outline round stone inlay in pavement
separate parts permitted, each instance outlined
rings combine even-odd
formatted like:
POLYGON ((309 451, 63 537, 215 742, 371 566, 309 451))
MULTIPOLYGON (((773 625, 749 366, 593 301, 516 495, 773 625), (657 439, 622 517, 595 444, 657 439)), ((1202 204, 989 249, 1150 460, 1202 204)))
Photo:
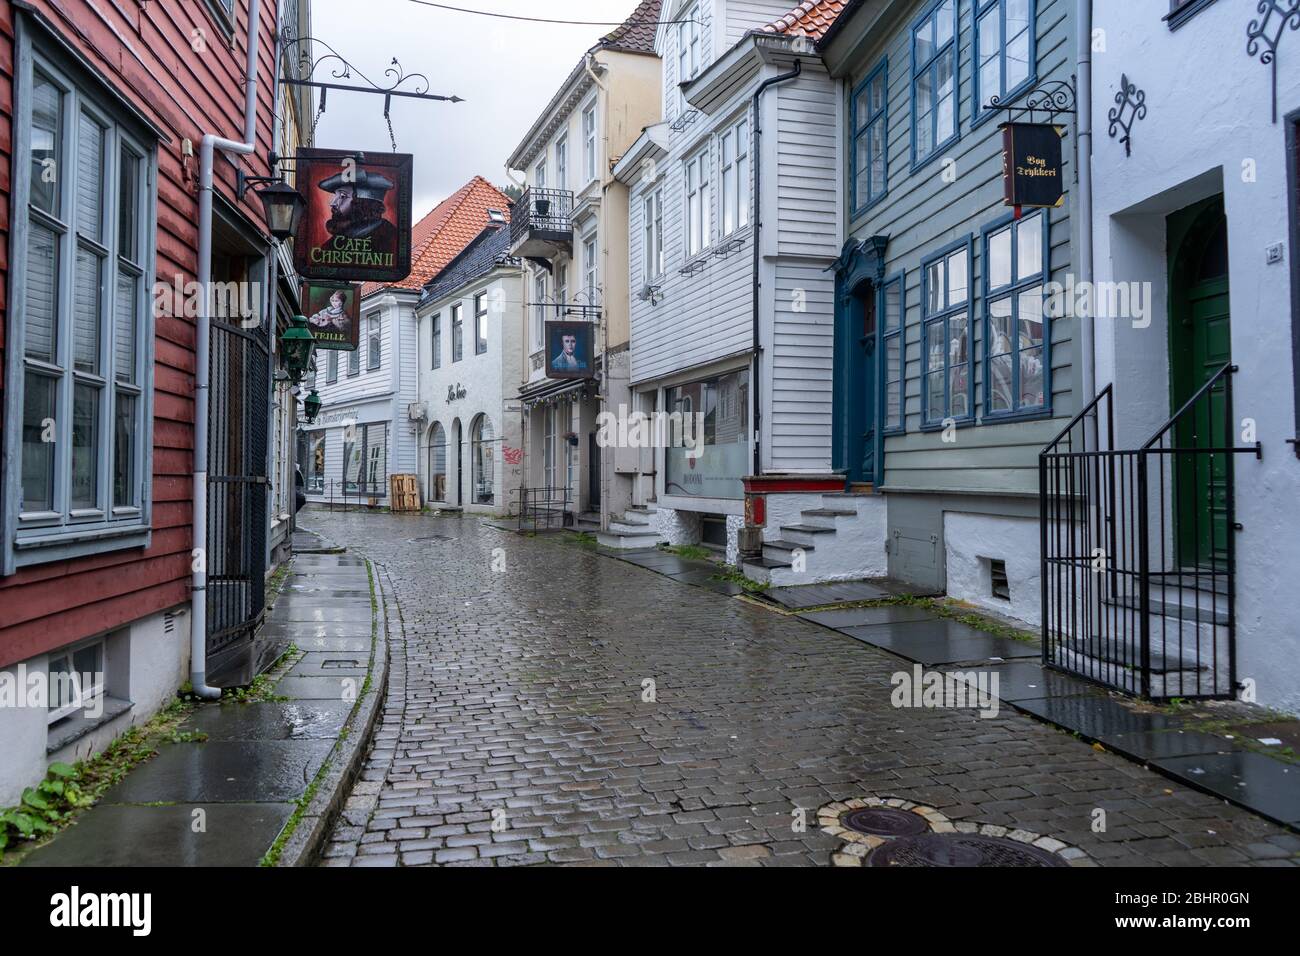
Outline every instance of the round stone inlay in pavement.
POLYGON ((846 845, 830 858, 836 866, 892 866, 943 867, 972 866, 1096 866, 1081 850, 1056 839, 1021 829, 966 821, 954 822, 937 809, 900 798, 870 796, 830 803, 818 809, 818 821, 823 832, 841 839, 846 845))
POLYGON ((840 817, 840 825, 855 832, 883 837, 899 837, 920 835, 928 831, 929 825, 924 817, 919 814, 905 810, 887 807, 868 807, 851 811, 840 817))
POLYGON ((866 857, 866 865, 873 867, 897 866, 906 867, 1060 867, 1068 865, 1057 854, 1029 844, 1006 838, 960 833, 932 833, 909 837, 904 837, 882 844, 866 857))

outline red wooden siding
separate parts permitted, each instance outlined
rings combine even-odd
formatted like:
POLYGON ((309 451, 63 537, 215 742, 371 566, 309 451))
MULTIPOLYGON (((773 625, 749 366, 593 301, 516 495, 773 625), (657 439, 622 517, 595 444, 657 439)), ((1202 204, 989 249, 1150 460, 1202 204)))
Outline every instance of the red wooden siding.
MULTIPOLYGON (((238 0, 234 39, 229 43, 201 0, 32 0, 32 5, 126 99, 163 131, 169 141, 158 144, 157 281, 193 281, 197 266, 197 151, 205 132, 242 140, 248 0, 238 0), (206 52, 192 51, 193 31, 202 30, 206 52), (192 141, 195 155, 185 160, 180 153, 182 140, 192 141)), ((29 567, 0 580, 0 667, 188 601, 192 542, 190 480, 193 444, 194 322, 188 319, 155 319, 152 546, 29 567)), ((7 0, 0 0, 0 241, 0 313, 7 322, 7 281, 12 150, 15 10, 7 0)), ((266 158, 272 147, 274 39, 277 0, 262 0, 256 154, 239 160, 247 173, 267 176, 266 158)), ((234 166, 219 158, 217 164, 218 193, 234 202, 234 166)), ((250 191, 240 210, 262 229, 261 205, 250 191)), ((0 320, 0 416, 3 411, 5 322, 0 320)))

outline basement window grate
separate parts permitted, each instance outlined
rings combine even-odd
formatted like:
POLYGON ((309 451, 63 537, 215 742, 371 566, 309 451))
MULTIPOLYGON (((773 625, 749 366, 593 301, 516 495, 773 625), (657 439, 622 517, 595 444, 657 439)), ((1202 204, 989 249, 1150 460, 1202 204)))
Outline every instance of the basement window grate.
POLYGON ((991 597, 1003 600, 1010 601, 1010 592, 1005 561, 998 559, 990 559, 991 597))

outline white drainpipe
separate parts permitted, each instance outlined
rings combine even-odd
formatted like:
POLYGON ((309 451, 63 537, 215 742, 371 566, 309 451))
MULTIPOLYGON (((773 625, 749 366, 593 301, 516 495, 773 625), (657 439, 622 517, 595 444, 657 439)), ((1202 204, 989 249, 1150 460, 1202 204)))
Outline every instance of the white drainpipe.
POLYGON ((255 150, 258 54, 260 35, 260 0, 251 0, 248 13, 247 58, 245 92, 244 141, 238 142, 209 133, 202 136, 200 148, 198 278, 200 306, 196 329, 195 431, 193 487, 193 540, 198 560, 192 561, 191 683, 194 695, 204 699, 219 699, 221 690, 206 684, 206 646, 207 524, 208 418, 210 377, 211 277, 213 180, 215 152, 218 148, 227 154, 250 155, 255 150))
MULTIPOLYGON (((1080 222, 1079 245, 1078 281, 1091 283, 1094 278, 1093 191, 1091 156, 1093 147, 1091 38, 1093 19, 1092 0, 1077 0, 1076 24, 1077 82, 1078 181, 1077 210, 1080 222)), ((1095 327, 1092 318, 1079 316, 1079 351, 1081 390, 1077 407, 1082 410, 1096 395, 1095 367, 1095 327)))

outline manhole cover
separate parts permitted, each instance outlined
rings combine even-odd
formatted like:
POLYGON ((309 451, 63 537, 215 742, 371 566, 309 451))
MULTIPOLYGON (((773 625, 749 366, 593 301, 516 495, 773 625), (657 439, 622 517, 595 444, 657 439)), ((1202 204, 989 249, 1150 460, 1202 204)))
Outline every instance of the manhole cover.
POLYGON ((885 807, 871 807, 852 811, 840 817, 840 825, 855 832, 884 837, 908 837, 923 834, 930 828, 927 822, 920 814, 909 811, 885 807))
POLYGON ((936 834, 931 833, 897 839, 879 846, 866 859, 867 866, 942 867, 1060 867, 1068 864, 1055 854, 1011 839, 970 834, 950 833, 936 834))

